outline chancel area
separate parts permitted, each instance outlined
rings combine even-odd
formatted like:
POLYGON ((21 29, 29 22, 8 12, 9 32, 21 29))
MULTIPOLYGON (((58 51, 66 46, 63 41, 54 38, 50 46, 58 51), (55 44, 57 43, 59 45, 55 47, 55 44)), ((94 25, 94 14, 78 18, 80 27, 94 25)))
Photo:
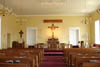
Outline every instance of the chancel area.
POLYGON ((100 67, 100 0, 0 0, 0 67, 100 67))

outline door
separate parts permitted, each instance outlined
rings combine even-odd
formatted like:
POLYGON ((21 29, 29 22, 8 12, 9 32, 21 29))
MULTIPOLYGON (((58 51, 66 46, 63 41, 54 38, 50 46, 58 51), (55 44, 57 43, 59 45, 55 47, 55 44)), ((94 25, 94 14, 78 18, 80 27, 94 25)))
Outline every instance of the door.
POLYGON ((36 43, 36 35, 37 29, 35 28, 28 28, 27 31, 27 44, 31 46, 31 45, 35 45, 36 43))
POLYGON ((70 44, 74 45, 78 45, 78 43, 80 35, 79 32, 81 31, 77 28, 70 28, 69 33, 69 40, 70 44))
POLYGON ((10 48, 11 40, 11 34, 9 33, 7 33, 7 48, 10 48))

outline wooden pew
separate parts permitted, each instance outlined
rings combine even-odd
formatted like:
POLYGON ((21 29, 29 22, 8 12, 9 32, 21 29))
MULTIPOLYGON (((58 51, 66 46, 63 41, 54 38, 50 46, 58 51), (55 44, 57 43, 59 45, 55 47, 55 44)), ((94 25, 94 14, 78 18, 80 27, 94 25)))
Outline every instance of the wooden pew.
POLYGON ((83 49, 81 48, 67 48, 65 49, 64 50, 64 58, 67 65, 68 66, 70 67, 69 63, 70 65, 70 53, 74 52, 77 53, 83 53, 83 49))
POLYGON ((12 54, 14 55, 11 54, 9 55, 0 55, 0 61, 5 60, 12 60, 10 59, 17 60, 24 60, 25 58, 25 61, 30 61, 31 66, 29 67, 38 67, 35 65, 35 61, 33 57, 34 56, 31 56, 27 57, 29 56, 24 56, 20 55, 22 56, 16 55, 12 54))
POLYGON ((18 59, 12 58, 0 58, 0 67, 31 67, 30 61, 27 59, 20 59, 16 58, 18 59))
POLYGON ((28 64, 24 63, 18 64, 14 64, 4 63, 0 63, 0 66, 3 67, 31 67, 26 65, 28 64))
POLYGON ((92 56, 84 56, 78 57, 80 56, 76 57, 76 60, 75 67, 80 67, 81 63, 88 62, 91 60, 100 60, 100 54, 99 56, 95 56, 91 55, 92 56))
POLYGON ((36 49, 30 48, 32 49, 26 48, 22 49, 18 49, 20 50, 16 49, 13 49, 14 52, 14 50, 20 52, 18 51, 23 52, 30 53, 28 52, 32 53, 37 54, 39 59, 39 63, 43 60, 44 54, 44 50, 40 48, 34 48, 36 49))
POLYGON ((8 55, 10 55, 10 54, 16 56, 21 55, 25 55, 26 56, 27 54, 27 57, 32 55, 34 55, 32 56, 37 55, 35 61, 36 59, 35 65, 36 63, 36 67, 39 67, 40 62, 42 59, 40 58, 43 58, 43 49, 37 49, 39 50, 33 49, 28 49, 24 48, 26 49, 9 49, 2 52, 9 54, 8 55), (38 59, 37 57, 38 55, 38 59))
POLYGON ((89 53, 100 53, 100 49, 95 48, 97 49, 93 48, 68 48, 64 49, 64 56, 65 62, 68 64, 66 65, 70 67, 70 61, 71 63, 70 54, 74 52, 75 54, 80 53, 84 53, 82 54, 89 53))
POLYGON ((76 60, 77 57, 90 56, 90 57, 93 56, 100 56, 100 54, 96 53, 70 53, 70 57, 69 58, 70 60, 69 65, 70 67, 74 67, 75 65, 75 63, 77 59, 76 60))
POLYGON ((70 58, 69 60, 69 54, 72 52, 82 52, 82 49, 76 48, 67 48, 65 49, 64 50, 64 57, 65 61, 69 67, 70 58))
POLYGON ((84 55, 81 53, 77 53, 73 52, 75 53, 70 53, 69 56, 69 64, 68 62, 69 66, 70 67, 74 67, 75 65, 76 57, 84 55))
POLYGON ((18 49, 17 49, 13 48, 15 49, 11 48, 9 50, 21 51, 28 52, 35 52, 39 53, 40 59, 40 61, 42 61, 44 56, 44 49, 40 48, 25 48, 21 49, 20 48, 18 49))
POLYGON ((88 62, 84 62, 83 64, 82 62, 82 67, 100 67, 100 61, 99 63, 97 62, 92 63, 88 62))

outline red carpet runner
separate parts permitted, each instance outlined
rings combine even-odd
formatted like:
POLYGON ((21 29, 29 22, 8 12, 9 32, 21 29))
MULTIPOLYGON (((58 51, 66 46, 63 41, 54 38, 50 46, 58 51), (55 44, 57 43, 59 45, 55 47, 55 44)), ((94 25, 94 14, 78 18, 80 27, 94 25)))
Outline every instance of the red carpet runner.
POLYGON ((44 56, 45 54, 44 59, 40 65, 40 67, 66 67, 65 63, 64 62, 63 51, 61 50, 47 50, 47 48, 44 52, 44 56))

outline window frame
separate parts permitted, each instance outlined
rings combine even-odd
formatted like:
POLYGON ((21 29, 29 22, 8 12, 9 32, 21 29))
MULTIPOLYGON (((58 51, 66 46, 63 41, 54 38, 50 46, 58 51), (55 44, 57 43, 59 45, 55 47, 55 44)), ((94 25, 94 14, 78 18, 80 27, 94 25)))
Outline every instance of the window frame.
POLYGON ((2 49, 2 45, 1 41, 2 42, 1 38, 2 36, 2 32, 1 34, 2 30, 2 17, 0 15, 0 49, 2 49))
POLYGON ((100 20, 97 20, 95 21, 95 44, 100 44, 100 20), (97 21, 98 22, 99 26, 96 26, 97 21), (97 31, 97 28, 96 27, 98 27, 99 28, 98 31, 97 31), (99 33, 96 33, 96 32, 99 32, 99 33), (98 35, 98 36, 97 35, 98 35), (97 37, 97 38, 96 38, 97 37), (98 37, 99 37, 99 38, 98 37), (98 40, 98 41, 97 41, 98 40))

